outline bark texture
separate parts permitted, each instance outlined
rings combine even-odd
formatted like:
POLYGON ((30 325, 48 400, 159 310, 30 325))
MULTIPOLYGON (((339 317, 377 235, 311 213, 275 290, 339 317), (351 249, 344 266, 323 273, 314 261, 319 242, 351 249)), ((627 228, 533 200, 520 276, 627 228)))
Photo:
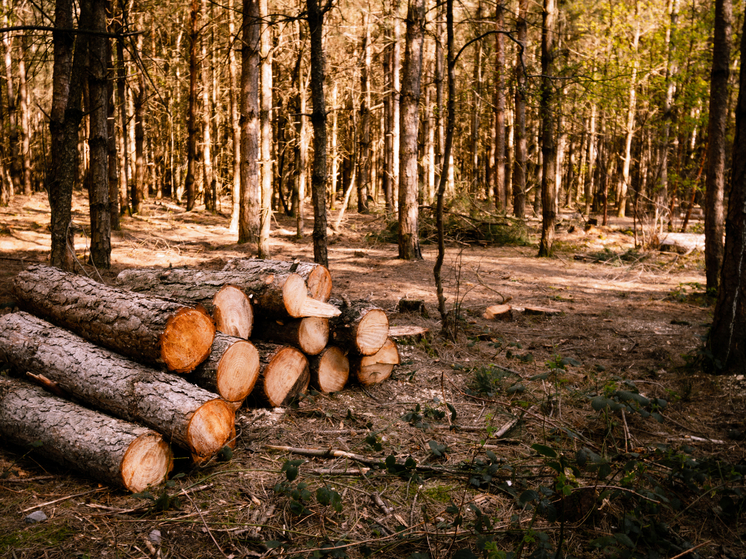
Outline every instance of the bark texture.
POLYGON ((173 465, 173 456, 170 448, 161 435, 147 428, 88 409, 48 393, 41 388, 22 381, 8 378, 0 378, 0 432, 5 440, 27 448, 31 443, 41 443, 35 454, 81 472, 106 483, 123 487, 132 492, 140 492, 165 480, 173 465))
POLYGON ((90 341, 142 362, 161 365, 177 373, 189 372, 208 357, 215 333, 215 325, 204 309, 169 300, 133 293, 125 290, 100 284, 89 278, 64 272, 54 267, 33 265, 17 275, 13 285, 13 293, 21 308, 46 319, 53 323, 76 333, 90 341))
POLYGON ((159 432, 173 442, 190 450, 195 461, 201 462, 208 459, 217 452, 231 439, 234 428, 234 414, 232 409, 214 394, 192 384, 181 377, 134 363, 115 353, 95 345, 67 331, 26 313, 21 312, 0 316, 0 358, 20 370, 43 375, 76 398, 125 420, 139 422, 159 432))
POLYGON ((287 273, 295 273, 305 280, 311 297, 324 302, 328 301, 332 291, 332 278, 327 267, 318 263, 295 261, 291 262, 285 261, 253 259, 233 259, 227 263, 223 269, 225 271, 245 271, 249 272, 260 269, 270 273, 280 274, 287 273))

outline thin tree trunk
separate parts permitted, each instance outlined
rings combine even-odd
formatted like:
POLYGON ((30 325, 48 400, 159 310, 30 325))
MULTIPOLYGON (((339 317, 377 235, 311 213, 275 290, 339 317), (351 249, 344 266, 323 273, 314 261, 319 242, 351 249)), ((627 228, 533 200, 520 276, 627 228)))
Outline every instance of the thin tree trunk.
POLYGON ((557 148, 555 141, 556 126, 556 96, 552 78, 554 74, 555 38, 555 29, 557 14, 557 8, 554 0, 544 0, 541 56, 542 68, 542 87, 540 105, 542 132, 541 145, 543 161, 543 168, 541 186, 542 214, 542 233, 538 255, 542 257, 551 256, 556 216, 555 208, 557 192, 556 178, 557 148))
POLYGON ((271 117, 272 99, 272 66, 271 41, 271 29, 267 20, 268 14, 267 0, 259 0, 259 7, 260 15, 262 19, 261 30, 261 91, 260 95, 261 159, 261 190, 259 235, 257 251, 258 257, 266 259, 270 257, 270 248, 269 243, 272 214, 272 185, 273 181, 272 168, 272 121, 271 117))
POLYGON ((435 26, 435 73, 434 78, 436 93, 435 122, 434 124, 436 137, 435 148, 435 154, 436 182, 439 186, 441 176, 445 167, 443 156, 445 143, 444 108, 444 56, 442 42, 446 5, 439 3, 437 9, 437 18, 435 26))
MULTIPOLYGON (((241 131, 239 120, 237 81, 237 66, 235 52, 237 43, 230 43, 229 48, 229 85, 230 113, 232 140, 232 159, 233 167, 231 220, 229 229, 232 234, 238 234, 239 225, 240 201, 241 189, 241 153, 240 149, 241 131)), ((231 38, 235 36, 235 19, 234 0, 230 0, 229 9, 229 34, 231 38)))
POLYGON ((597 110, 595 102, 591 106, 591 112, 589 120, 588 133, 588 140, 586 165, 585 194, 585 215, 589 217, 593 198, 594 186, 594 172, 596 164, 597 150, 596 123, 596 114, 597 110))
POLYGON ((191 0, 189 44, 189 88, 187 122, 187 168, 184 188, 186 193, 187 200, 186 207, 187 211, 193 210, 196 204, 197 195, 196 188, 197 143, 198 139, 197 116, 197 92, 198 70, 197 50, 199 36, 200 0, 191 0))
MULTIPOLYGON (((120 211, 123 213, 131 208, 128 194, 130 179, 129 144, 127 107, 126 78, 126 69, 124 57, 124 38, 120 37, 117 41, 117 76, 116 80, 121 134, 121 165, 119 197, 120 205, 120 211)), ((123 22, 126 12, 126 0, 120 0, 121 11, 118 18, 114 18, 114 31, 120 33, 123 29, 123 22)))
MULTIPOLYGON (((135 147, 135 179, 132 194, 132 207, 134 213, 143 213, 142 203, 148 198, 149 190, 149 181, 147 181, 147 168, 145 154, 145 105, 147 93, 147 88, 144 74, 141 68, 138 72, 138 84, 137 89, 133 89, 133 99, 135 123, 134 122, 135 139, 134 143, 135 147)), ((143 53, 143 36, 138 34, 137 43, 137 52, 143 53)))
MULTIPOLYGON (((476 51, 474 61, 472 89, 471 114, 470 163, 471 163, 469 173, 470 174, 469 191, 473 194, 477 194, 479 190, 478 186, 480 182, 479 147, 480 133, 481 101, 482 68, 483 48, 483 43, 480 39, 475 46, 476 51)), ((476 15, 476 21, 480 22, 482 18, 482 4, 480 0, 478 4, 476 15)), ((481 27, 478 22, 475 27, 475 34, 478 36, 481 32, 481 27)))
MULTIPOLYGON (((201 75, 202 109, 201 113, 202 139, 202 166, 203 188, 203 198, 206 210, 215 211, 217 207, 216 193, 213 189, 214 174, 212 150, 213 137, 211 130, 211 122, 215 117, 215 109, 211 102, 212 94, 212 82, 208 51, 208 33, 202 33, 200 42, 201 48, 201 58, 202 62, 201 75)), ((202 0, 201 12, 208 18, 207 0, 202 0)), ((210 47, 211 52, 214 45, 210 47)))
POLYGON ((242 33, 243 41, 240 103, 241 107, 241 200, 239 224, 239 243, 251 243, 258 242, 261 204, 261 194, 258 163, 259 153, 259 100, 260 46, 261 21, 258 0, 243 0, 243 24, 242 33))
MULTIPOLYGON (((21 192, 23 175, 19 135, 17 101, 15 90, 15 81, 13 73, 13 37, 11 33, 5 31, 2 35, 4 50, 4 63, 7 99, 6 109, 8 120, 9 155, 10 159, 8 168, 13 185, 12 188, 17 192, 21 192)), ((10 26, 9 14, 11 10, 7 0, 3 0, 3 6, 5 14, 4 21, 6 27, 10 26)))
POLYGON ((730 50, 732 26, 732 0, 716 0, 716 6, 709 108, 706 187, 705 188, 705 247, 706 287, 708 291, 717 289, 719 285, 719 276, 723 260, 724 212, 725 165, 726 159, 726 133, 728 114, 728 87, 730 68, 730 50))
POLYGON ((494 181, 493 197, 496 208, 507 212, 507 193, 505 177, 506 136, 505 127, 505 108, 506 104, 505 65, 504 16, 504 9, 503 0, 497 0, 496 9, 495 70, 495 82, 493 99, 495 120, 494 157, 494 169, 493 173, 494 181))
MULTIPOLYGON (((113 61, 113 50, 112 39, 106 41, 107 75, 107 96, 108 104, 107 125, 108 139, 107 143, 108 165, 109 203, 109 219, 112 230, 120 230, 120 200, 119 196, 120 188, 118 161, 116 129, 116 103, 114 94, 115 90, 116 71, 113 61)), ((106 0, 106 17, 113 22, 113 0, 106 0)))
POLYGON ((418 182, 417 147, 419 120, 418 113, 420 96, 422 67, 422 50, 424 38, 425 14, 425 0, 410 0, 408 8, 404 67, 402 74, 401 109, 401 128, 399 206, 399 249, 398 258, 406 260, 422 259, 419 242, 417 197, 418 191, 418 182))
POLYGON ((513 175, 513 216, 523 219, 525 215, 526 193, 527 158, 526 117, 526 75, 524 58, 527 53, 528 40, 527 25, 528 0, 519 0, 519 9, 516 24, 516 33, 518 45, 516 67, 515 118, 514 130, 515 156, 513 175))
MULTIPOLYGON (((631 148, 635 130, 637 76, 639 64, 637 58, 641 29, 639 15, 639 1, 635 0, 635 28, 631 46, 632 50, 631 55, 633 59, 631 73, 628 97, 627 117, 625 131, 625 146, 624 159, 622 173, 622 180, 618 200, 617 217, 625 217, 626 209, 627 193, 629 185, 631 158, 631 148)), ((663 197, 665 200, 665 193, 663 197)))
POLYGON ((29 196, 33 193, 32 176, 32 170, 30 140, 31 133, 30 124, 29 97, 26 72, 26 58, 28 55, 28 35, 24 34, 21 38, 20 53, 18 61, 19 89, 19 105, 21 121, 20 131, 21 139, 21 151, 20 155, 22 167, 22 177, 21 181, 23 194, 29 196))
POLYGON ((360 76, 361 90, 360 119, 360 146, 359 161, 360 169, 358 174, 357 191, 357 204, 359 213, 368 213, 368 197, 372 191, 371 184, 371 141, 370 106, 371 98, 369 78, 371 61, 370 44, 369 9, 364 12, 362 49, 361 58, 361 72, 360 76))

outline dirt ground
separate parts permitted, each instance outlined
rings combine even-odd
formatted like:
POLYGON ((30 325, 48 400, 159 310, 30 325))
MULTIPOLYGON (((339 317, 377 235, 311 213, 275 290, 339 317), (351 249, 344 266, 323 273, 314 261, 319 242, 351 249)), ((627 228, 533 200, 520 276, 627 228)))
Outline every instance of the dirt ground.
MULTIPOLYGON (((505 246, 449 240, 443 273, 448 309, 460 308, 458 340, 442 338, 433 277, 436 244, 423 244, 424 261, 400 262, 395 245, 384 241, 385 217, 375 212, 370 215, 347 214, 338 233, 330 230, 329 259, 335 294, 371 300, 388 312, 391 326, 418 325, 430 329, 424 338, 400 341, 401 362, 390 379, 369 389, 353 386, 333 395, 311 394, 289 409, 240 409, 237 415, 238 437, 232 458, 197 468, 178 460, 173 482, 147 496, 132 496, 55 466, 21 448, 0 444, 0 555, 4 557, 360 557, 368 555, 419 559, 487 557, 746 557, 741 523, 744 407, 744 377, 710 377, 687 365, 697 357, 714 308, 704 295, 704 256, 697 249, 688 254, 635 250, 631 220, 615 220, 610 227, 585 227, 579 216, 565 215, 557 230, 557 254, 549 259, 536 259, 536 232, 530 228, 528 246, 505 246), (558 313, 538 316, 515 311, 511 322, 484 319, 484 308, 507 300, 516 307, 549 307, 558 313), (308 456, 266 445, 346 451, 359 459, 308 456), (424 300, 427 316, 396 312, 401 298, 424 300), (24 518, 40 509, 48 519, 30 524, 24 518), (614 412, 611 401, 630 404, 614 412)), ((85 270, 107 282, 124 268, 146 266, 187 266, 219 268, 232 258, 250 256, 250 247, 235 244, 228 217, 151 201, 144 216, 126 217, 113 237, 112 271, 85 270)), ((44 196, 19 197, 0 211, 0 313, 14 310, 9 283, 25 265, 47 259, 49 208, 44 196)), ((310 215, 303 239, 296 239, 294 220, 277 215, 272 234, 273 258, 313 260, 310 215)), ((87 207, 82 196, 75 196, 74 213, 78 258, 85 260, 87 207)))

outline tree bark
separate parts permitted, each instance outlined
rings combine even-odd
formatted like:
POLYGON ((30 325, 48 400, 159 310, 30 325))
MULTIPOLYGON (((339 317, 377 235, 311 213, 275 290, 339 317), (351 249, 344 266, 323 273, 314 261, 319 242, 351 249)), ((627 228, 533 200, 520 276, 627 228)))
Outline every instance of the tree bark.
MULTIPOLYGON (((202 107, 201 116, 202 138, 202 151, 203 195, 206 210, 214 212, 217 207, 217 187, 215 181, 215 172, 213 165, 212 145, 214 140, 211 129, 211 123, 215 117, 215 108, 212 104, 212 83, 209 51, 213 51, 214 45, 208 45, 208 33, 202 33, 200 44, 202 64, 201 75, 202 107)), ((202 0, 201 10, 206 22, 212 19, 208 11, 207 0, 202 0)))
POLYGON ((371 355, 379 351, 388 338, 389 323, 385 312, 380 308, 364 300, 346 301, 333 300, 332 302, 341 311, 339 316, 330 319, 329 324, 331 340, 336 345, 362 355, 371 355))
POLYGON ((328 267, 327 240, 326 187, 327 173, 326 169, 327 147, 326 127, 327 118, 324 91, 325 71, 325 56, 323 44, 323 36, 324 14, 331 6, 331 1, 323 9, 319 5, 318 0, 307 0, 308 20, 310 33, 311 53, 310 57, 311 71, 310 81, 312 104, 311 120, 314 132, 313 146, 314 152, 311 185, 312 202, 314 210, 314 226, 313 231, 314 261, 328 267))
POLYGON ((317 300, 324 302, 328 301, 332 291, 332 278, 326 266, 312 262, 267 260, 255 259, 243 259, 239 258, 231 260, 224 266, 223 271, 246 271, 250 273, 255 270, 263 270, 269 273, 293 273, 299 275, 307 284, 309 296, 317 300))
POLYGON ((555 87, 552 81, 554 73, 555 41, 555 25, 557 14, 557 8, 554 0, 544 0, 543 17, 541 58, 542 66, 542 87, 540 103, 542 134, 541 140, 543 161, 543 169, 541 185, 542 213, 542 233, 538 256, 543 257, 551 256, 556 216, 556 198, 557 194, 556 175, 556 155, 557 149, 555 141, 556 109, 556 98, 555 87))
POLYGON ((351 374, 362 386, 370 386, 382 382, 391 376, 394 366, 400 363, 400 358, 396 343, 389 337, 379 351, 372 355, 368 356, 352 356, 350 359, 350 368, 351 374))
POLYGON ((726 132, 728 116, 728 85, 730 73, 730 51, 733 13, 732 0, 717 0, 715 4, 715 22, 710 90, 707 156, 707 167, 705 197, 705 245, 706 287, 708 291, 716 292, 719 285, 719 279, 723 258, 724 218, 724 203, 726 148, 726 132))
POLYGON ((94 343, 111 349, 138 361, 165 366, 170 372, 185 373, 191 371, 208 356, 215 333, 215 326, 204 309, 191 307, 171 300, 159 299, 100 284, 89 278, 68 273, 44 265, 34 265, 17 275, 13 285, 13 293, 20 307, 74 332, 94 343))
POLYGON ((526 193, 527 158, 526 115, 527 82, 526 78, 525 60, 528 44, 528 29, 527 22, 528 0, 519 0, 518 15, 516 21, 516 33, 518 45, 516 66, 515 115, 514 133, 515 157, 513 172, 513 216, 523 219, 525 215, 526 193))
MULTIPOLYGON (((633 59, 628 97, 627 117, 625 127, 625 150, 619 199, 618 200, 617 217, 625 217, 626 211, 626 202, 630 176, 631 154, 632 141, 634 137, 635 129, 636 101, 637 75, 639 64, 637 58, 639 42, 641 31, 639 17, 639 5, 638 0, 635 0, 635 28, 632 41, 632 54, 633 59)), ((665 201, 665 192, 662 197, 665 201)))
POLYGON ((746 366, 746 266, 743 262, 746 258, 746 33, 742 33, 741 46, 741 65, 739 79, 739 92, 735 113, 736 121, 732 160, 732 170, 727 217, 725 224, 725 243, 718 295, 708 339, 708 347, 713 359, 713 371, 719 373, 742 372, 746 366))
MULTIPOLYGON (((232 139, 232 159, 233 167, 231 220, 229 228, 230 233, 238 234, 239 228, 241 185, 241 128, 239 118, 239 94, 237 90, 237 66, 235 53, 236 47, 232 44, 229 50, 229 81, 230 115, 232 139)), ((229 9, 229 37, 235 37, 235 19, 234 0, 230 0, 229 9)))
POLYGON ((324 318, 309 317, 300 319, 258 319, 255 331, 255 339, 281 344, 292 345, 308 356, 317 355, 323 351, 329 341, 329 320, 324 318))
POLYGON ((28 49, 29 36, 25 34, 21 37, 20 54, 18 59, 19 93, 19 101, 20 119, 21 123, 19 131, 21 138, 21 147, 20 154, 22 166, 22 190, 25 195, 29 196, 33 194, 32 175, 32 169, 30 139, 31 133, 29 93, 27 79, 26 61, 28 56, 29 48, 28 49))
POLYGON ((289 404, 293 400, 307 391, 310 380, 308 360, 300 351, 292 347, 264 342, 256 342, 255 344, 259 352, 262 369, 255 388, 251 395, 256 404, 277 407, 289 404))
POLYGON ((505 123, 505 108, 506 104, 505 83, 505 51, 504 28, 504 9, 503 0, 498 0, 496 7, 495 69, 495 80, 493 100, 495 119, 495 144, 494 169, 493 173, 494 179, 493 197, 496 209, 501 210, 507 213, 507 193, 505 177, 506 140, 505 123))
POLYGON ((341 391, 347 383, 349 377, 350 367, 349 360, 343 350, 337 347, 331 346, 325 349, 320 353, 309 360, 310 371, 311 375, 311 384, 323 393, 329 393, 341 391))
MULTIPOLYGON (((13 73, 13 37, 11 33, 7 32, 2 34, 4 50, 4 64, 7 100, 6 110, 8 118, 9 154, 10 159, 8 168, 14 191, 21 192, 23 175, 22 156, 20 148, 17 102, 15 87, 15 79, 13 73)), ((10 7, 7 0, 3 0, 3 7, 6 14, 4 18, 5 27, 9 26, 10 7)))
POLYGON ((365 10, 363 18, 363 33, 360 80, 361 88, 360 119, 360 137, 359 168, 357 186, 357 206, 358 212, 364 214, 369 212, 368 199, 372 192, 371 181, 371 118, 370 111, 371 97, 369 76, 371 63, 370 44, 369 12, 365 10))
POLYGON ((215 336, 210 355, 207 360, 198 366, 187 378, 196 384, 205 389, 220 395, 226 402, 241 403, 251 393, 259 376, 260 364, 258 351, 252 343, 244 339, 220 333, 215 336))
POLYGON ((261 44, 261 73, 260 116, 261 138, 261 192, 259 233, 257 255, 261 258, 270 258, 270 247, 269 243, 272 217, 272 190, 273 180, 272 171, 273 165, 271 149, 272 145, 272 122, 271 118, 273 77, 272 70, 271 29, 267 20, 268 16, 267 0, 260 0, 259 5, 260 15, 262 19, 261 44))
POLYGON ((401 111, 400 179, 399 192, 399 245, 398 258, 405 260, 420 260, 422 256, 419 242, 418 219, 418 188, 417 145, 419 122, 418 116, 422 67, 422 49, 424 38, 425 14, 425 0, 410 0, 408 9, 404 64, 402 74, 401 111))
POLYGON ((5 440, 26 447, 41 443, 37 455, 89 475, 106 483, 123 487, 132 492, 140 492, 164 482, 173 466, 173 457, 170 447, 157 432, 80 406, 48 393, 41 388, 11 378, 0 378, 0 430, 5 440))
MULTIPOLYGON (((111 262, 111 221, 109 199, 109 170, 108 137, 109 129, 107 120, 109 112, 108 107, 109 93, 107 85, 108 70, 107 51, 108 40, 102 35, 92 35, 89 40, 89 66, 88 83, 90 102, 90 129, 88 142, 90 153, 90 184, 89 198, 91 233, 90 255, 91 263, 98 268, 109 269, 111 262)), ((106 0, 92 0, 92 31, 106 33, 106 0)))
POLYGON ((184 187, 187 199, 186 206, 187 211, 193 210, 196 204, 197 197, 196 176, 198 131, 197 122, 197 94, 198 68, 197 51, 199 35, 200 0, 191 0, 189 36, 189 88, 187 118, 187 168, 184 187))
POLYGON ((228 405, 214 394, 187 382, 184 378, 134 363, 115 353, 93 344, 62 328, 57 327, 26 313, 13 313, 0 317, 0 356, 16 368, 44 376, 70 395, 122 419, 139 422, 159 432, 172 441, 190 450, 196 462, 205 461, 221 449, 234 434, 234 413, 228 405))

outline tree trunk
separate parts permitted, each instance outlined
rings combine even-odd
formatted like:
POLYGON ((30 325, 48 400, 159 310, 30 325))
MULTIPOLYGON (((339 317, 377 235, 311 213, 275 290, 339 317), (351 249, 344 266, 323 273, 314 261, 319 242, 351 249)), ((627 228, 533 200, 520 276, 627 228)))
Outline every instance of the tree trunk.
POLYGON ((262 19, 261 46, 261 83, 260 116, 261 138, 261 191, 259 232, 257 253, 259 258, 270 259, 270 247, 269 243, 272 217, 272 190, 273 178, 272 171, 273 165, 271 147, 272 149, 272 122, 271 118, 272 100, 272 72, 271 29, 267 21, 268 13, 267 0, 259 0, 260 15, 262 19))
POLYGON ((26 447, 41 443, 40 455, 47 459, 87 474, 106 483, 123 487, 132 492, 140 492, 165 481, 173 465, 173 456, 170 448, 161 435, 149 429, 80 406, 48 393, 41 388, 11 378, 0 378, 0 432, 5 440, 26 447))
POLYGON ((174 442, 190 450, 195 460, 199 462, 207 460, 224 446, 234 434, 234 413, 228 405, 214 394, 187 382, 184 378, 137 364, 123 357, 84 340, 62 328, 56 327, 26 313, 11 313, 0 318, 0 356, 18 369, 42 375, 76 398, 125 420, 139 422, 157 431, 174 442))
MULTIPOLYGON (((111 262, 111 230, 109 194, 108 114, 109 91, 107 85, 107 47, 108 39, 101 35, 92 35, 89 40, 89 66, 88 83, 90 102, 90 130, 88 142, 90 153, 90 185, 89 198, 91 233, 90 258, 93 265, 101 269, 109 269, 111 262)), ((106 30, 106 0, 92 0, 92 30, 104 34, 106 30)))
POLYGON ((239 404, 251 393, 259 376, 260 364, 258 351, 252 343, 244 339, 218 333, 215 337, 209 357, 186 378, 205 389, 220 395, 227 402, 239 404))
POLYGON ((360 137, 359 168, 357 186, 357 205, 359 213, 368 213, 368 197, 372 194, 371 181, 371 117, 370 112, 371 96, 369 79, 371 59, 370 48, 370 32, 368 11, 364 12, 363 33, 360 80, 361 86, 360 121, 360 137))
POLYGON ((261 23, 258 0, 243 0, 243 14, 242 35, 243 39, 241 84, 240 91, 241 121, 241 200, 239 224, 239 243, 253 243, 259 240, 261 197, 258 162, 259 154, 259 89, 260 41, 261 23))
POLYGON ((331 393, 341 391, 347 383, 349 377, 350 367, 349 360, 343 350, 337 347, 331 346, 325 349, 320 353, 309 360, 311 379, 311 384, 322 393, 331 393))
POLYGON ((395 365, 400 364, 400 358, 396 343, 389 337, 379 351, 372 355, 368 356, 354 356, 350 358, 350 370, 353 377, 363 386, 370 386, 381 382, 387 379, 391 374, 395 365))
POLYGON ((215 333, 215 326, 204 309, 191 307, 172 301, 155 298, 100 284, 89 278, 66 273, 48 266, 34 265, 17 275, 13 285, 13 293, 20 307, 74 332, 91 341, 137 360, 152 364, 164 365, 170 372, 185 373, 191 371, 208 356, 215 333))
MULTIPOLYGON (((481 103, 482 95, 481 87, 482 83, 482 71, 483 43, 480 39, 474 47, 476 51, 474 57, 473 79, 471 89, 471 104, 470 157, 469 182, 469 191, 475 195, 481 190, 478 186, 480 182, 480 170, 479 159, 481 103)), ((477 36, 481 35, 482 5, 481 0, 478 3, 477 10, 475 15, 476 23, 474 31, 477 36)))
POLYGON ((26 62, 29 50, 28 48, 29 36, 25 33, 21 38, 20 55, 18 61, 19 89, 19 104, 21 125, 19 130, 21 137, 21 152, 20 154, 22 166, 22 190, 25 196, 29 196, 33 194, 31 153, 30 140, 31 133, 30 122, 29 96, 27 80, 26 62))
POLYGON ((184 188, 186 193, 187 200, 186 207, 187 211, 193 210, 196 204, 197 197, 196 176, 198 132, 197 119, 197 98, 198 64, 197 53, 199 34, 200 0, 191 0, 190 17, 189 50, 189 88, 187 118, 187 168, 184 188))
MULTIPOLYGON (((8 165, 13 191, 22 192, 23 167, 20 147, 17 104, 17 99, 15 91, 15 83, 12 60, 13 56, 13 35, 9 32, 4 32, 2 36, 4 51, 4 63, 7 99, 6 111, 8 118, 9 156, 10 160, 8 165)), ((5 27, 9 27, 9 15, 11 11, 7 0, 3 0, 3 6, 5 14, 4 21, 5 27)))
MULTIPOLYGON (((239 120, 239 104, 237 86, 237 66, 235 54, 236 46, 231 45, 229 52, 229 80, 230 116, 232 140, 232 158, 233 168, 231 220, 229 230, 232 234, 237 234, 239 230, 240 200, 241 192, 241 128, 239 120)), ((229 6, 229 33, 231 37, 235 37, 235 19, 234 0, 231 0, 229 6)))
MULTIPOLYGON (((128 194, 130 177, 129 146, 128 142, 129 138, 128 127, 126 81, 126 67, 124 57, 124 38, 120 36, 117 40, 117 74, 116 81, 121 133, 121 145, 120 186, 119 192, 120 208, 122 213, 131 208, 128 194)), ((121 2, 122 10, 117 18, 113 20, 115 32, 122 32, 125 15, 124 11, 126 6, 126 2, 121 2)))
POLYGON ((323 44, 323 33, 324 13, 327 8, 321 9, 317 0, 307 0, 308 18, 310 32, 311 52, 311 94, 313 107, 311 117, 314 133, 313 145, 314 153, 311 185, 314 214, 313 244, 314 248, 314 261, 328 267, 327 240, 326 187, 327 172, 326 167, 327 148, 326 127, 327 119, 324 92, 325 68, 325 56, 323 44))
POLYGON ((715 293, 719 285, 719 277, 723 259, 724 213, 724 205, 723 201, 725 184, 726 142, 726 132, 728 116, 728 86, 730 71, 730 49, 732 26, 732 0, 717 0, 715 4, 716 9, 710 89, 705 200, 705 241, 706 289, 715 293))
POLYGON ((597 148, 596 125, 596 103, 591 104, 591 114, 589 120, 588 139, 586 172, 585 187, 585 215, 590 216, 592 200, 593 200, 595 168, 597 161, 597 148))
MULTIPOLYGON (((116 108, 115 93, 116 70, 114 66, 112 39, 108 39, 106 43, 106 52, 107 74, 106 84, 107 92, 107 146, 108 168, 109 202, 109 217, 111 230, 120 230, 120 185, 118 163, 116 127, 116 108)), ((112 21, 112 25, 109 31, 113 31, 113 0, 106 0, 106 19, 112 21)))
POLYGON ((331 338, 334 344, 361 355, 371 355, 379 351, 388 337, 389 323, 386 314, 382 309, 364 300, 347 301, 333 300, 332 302, 341 312, 339 316, 330 319, 329 324, 331 338))
MULTIPOLYGON (((626 211, 627 192, 629 184, 631 159, 631 148, 635 130, 636 100, 637 76, 638 68, 639 64, 637 59, 639 42, 641 31, 639 17, 639 0, 635 0, 635 28, 631 46, 632 50, 631 55, 633 59, 631 73, 628 97, 627 117, 625 128, 625 149, 620 194, 618 200, 617 217, 625 217, 626 211)), ((665 193, 662 193, 663 199, 665 201, 665 193)))
POLYGON ((505 176, 506 139, 505 122, 506 90, 505 77, 504 4, 502 0, 498 0, 496 7, 496 14, 495 63, 495 80, 493 100, 495 120, 494 159, 494 187, 493 192, 495 207, 507 213, 507 193, 505 176))
POLYGON ((513 171, 513 216, 523 219, 525 215, 526 193, 527 158, 526 117, 526 109, 527 85, 525 65, 525 57, 527 53, 528 39, 527 24, 528 0, 519 0, 519 9, 516 24, 516 31, 518 46, 517 50, 516 75, 514 140, 515 146, 515 159, 513 171))
POLYGON ((285 344, 294 346, 308 356, 318 355, 327 345, 329 338, 329 319, 314 317, 309 317, 300 319, 258 319, 254 338, 279 344, 285 344))
POLYGON ((262 369, 255 388, 251 395, 255 402, 260 405, 269 405, 269 407, 277 407, 289 404, 293 400, 307 391, 310 380, 310 374, 308 360, 300 351, 292 347, 264 342, 256 342, 256 346, 259 352, 262 369))
POLYGON ((557 149, 555 141, 556 125, 556 95, 552 79, 554 72, 555 42, 555 29, 557 14, 555 0, 544 0, 543 16, 541 60, 542 64, 542 86, 540 104, 540 108, 542 132, 541 145, 543 161, 543 168, 541 186, 542 214, 542 233, 538 256, 546 257, 551 255, 556 217, 556 198, 557 194, 556 175, 557 149))
MULTIPOLYGON (((215 116, 215 109, 211 102, 212 94, 212 85, 209 50, 213 50, 214 45, 208 45, 208 33, 202 33, 200 44, 202 65, 201 72, 202 109, 201 114, 202 140, 202 156, 203 198, 206 210, 214 212, 217 207, 217 195, 214 174, 212 149, 213 137, 211 131, 211 123, 215 116)), ((202 0, 201 11, 205 19, 205 27, 211 18, 208 12, 207 0, 202 0)))
POLYGON ((324 302, 328 301, 332 291, 332 278, 327 268, 323 265, 311 262, 267 260, 255 259, 243 259, 239 258, 231 260, 224 266, 223 271, 240 271, 265 270, 269 273, 293 273, 299 275, 307 284, 309 296, 314 299, 324 302))
POLYGON ((418 182, 417 145, 419 121, 418 116, 422 67, 422 49, 424 37, 425 15, 425 0, 410 0, 408 9, 404 64, 402 74, 401 111, 400 179, 399 192, 399 247, 398 258, 406 260, 420 260, 422 256, 419 242, 418 219, 418 182))

